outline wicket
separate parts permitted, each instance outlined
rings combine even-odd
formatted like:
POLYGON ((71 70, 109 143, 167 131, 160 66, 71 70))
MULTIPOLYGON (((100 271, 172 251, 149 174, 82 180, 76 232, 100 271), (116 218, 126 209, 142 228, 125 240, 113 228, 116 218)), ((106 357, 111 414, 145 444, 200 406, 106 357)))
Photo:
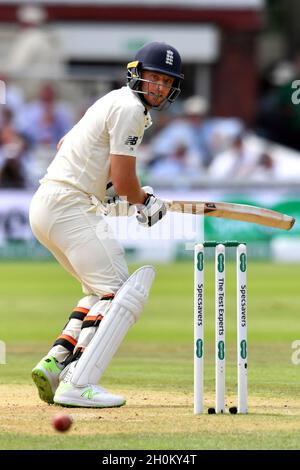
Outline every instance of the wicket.
POLYGON ((236 247, 236 261, 237 269, 236 273, 237 293, 237 358, 238 406, 230 409, 231 413, 247 414, 247 282, 246 278, 247 266, 247 253, 246 244, 235 241, 228 241, 221 243, 213 241, 195 245, 194 252, 194 414, 204 413, 204 319, 205 313, 204 306, 204 288, 205 248, 210 247, 215 248, 215 408, 210 408, 208 413, 225 413, 225 330, 225 319, 226 303, 225 299, 226 247, 236 247))

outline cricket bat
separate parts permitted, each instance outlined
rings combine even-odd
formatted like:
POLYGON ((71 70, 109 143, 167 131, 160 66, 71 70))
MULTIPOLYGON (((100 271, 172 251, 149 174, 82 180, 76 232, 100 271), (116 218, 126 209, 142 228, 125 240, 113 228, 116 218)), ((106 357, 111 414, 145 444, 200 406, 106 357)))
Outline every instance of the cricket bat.
POLYGON ((295 222, 295 218, 276 211, 255 206, 231 203, 219 202, 187 201, 176 201, 164 201, 167 206, 168 211, 189 214, 196 214, 233 220, 243 221, 285 230, 290 230, 293 226, 295 222))

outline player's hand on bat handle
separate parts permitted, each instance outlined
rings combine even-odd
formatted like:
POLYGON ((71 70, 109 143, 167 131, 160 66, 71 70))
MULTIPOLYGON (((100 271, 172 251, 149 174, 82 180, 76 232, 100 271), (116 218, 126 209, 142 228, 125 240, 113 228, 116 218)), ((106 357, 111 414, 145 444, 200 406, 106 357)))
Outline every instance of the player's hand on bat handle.
POLYGON ((106 195, 104 201, 104 203, 108 204, 112 204, 118 201, 119 201, 120 198, 112 182, 108 182, 106 188, 106 195))
MULTIPOLYGON (((106 204, 113 204, 117 203, 121 201, 123 202, 127 199, 126 198, 119 195, 116 190, 112 182, 108 182, 106 188, 106 195, 103 202, 106 204)), ((150 188, 152 191, 153 192, 152 188, 148 187, 144 187, 146 188, 150 188)), ((132 205, 129 201, 128 204, 130 206, 132 205)))
POLYGON ((106 209, 106 216, 131 216, 135 215, 136 211, 134 205, 129 203, 128 201, 118 194, 112 182, 109 182, 106 187, 106 195, 103 202, 104 202, 106 209))
POLYGON ((140 224, 146 227, 150 227, 160 220, 165 216, 167 212, 167 208, 166 204, 162 200, 158 198, 153 195, 153 189, 147 186, 142 188, 146 193, 147 195, 143 205, 137 205, 137 219, 140 224))

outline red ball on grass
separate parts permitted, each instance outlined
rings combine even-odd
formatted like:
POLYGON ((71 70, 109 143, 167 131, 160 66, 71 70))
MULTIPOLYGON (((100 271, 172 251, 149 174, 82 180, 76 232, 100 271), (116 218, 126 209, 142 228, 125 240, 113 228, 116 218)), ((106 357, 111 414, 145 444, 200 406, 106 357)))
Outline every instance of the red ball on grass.
POLYGON ((73 421, 71 417, 67 414, 60 413, 56 415, 53 418, 52 422, 53 426, 57 431, 64 432, 70 429, 71 426, 73 421))

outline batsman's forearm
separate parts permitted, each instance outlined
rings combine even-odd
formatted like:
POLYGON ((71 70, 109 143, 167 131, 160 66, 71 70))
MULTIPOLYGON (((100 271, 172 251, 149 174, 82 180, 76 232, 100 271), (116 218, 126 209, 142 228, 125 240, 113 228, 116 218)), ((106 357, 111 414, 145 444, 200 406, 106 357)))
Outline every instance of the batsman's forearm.
POLYGON ((132 204, 143 204, 147 196, 147 194, 142 189, 139 182, 137 177, 132 177, 123 180, 119 182, 113 182, 115 188, 120 197, 126 198, 127 201, 132 204))
POLYGON ((141 187, 136 172, 136 158, 134 157, 123 155, 117 155, 113 154, 110 156, 111 164, 111 178, 117 193, 121 197, 125 197, 129 203, 134 204, 143 204, 147 196, 141 187))

